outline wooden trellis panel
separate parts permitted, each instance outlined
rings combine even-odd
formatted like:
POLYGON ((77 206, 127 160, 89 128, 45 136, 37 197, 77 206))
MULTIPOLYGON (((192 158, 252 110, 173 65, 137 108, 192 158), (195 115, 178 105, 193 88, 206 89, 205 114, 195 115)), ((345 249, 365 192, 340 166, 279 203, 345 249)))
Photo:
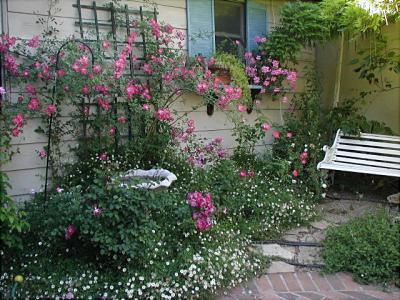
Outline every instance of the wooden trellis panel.
MULTIPOLYGON (((78 11, 78 20, 74 23, 79 27, 80 37, 83 41, 92 42, 100 42, 100 28, 110 29, 111 38, 114 50, 114 55, 113 59, 116 59, 118 45, 126 44, 126 39, 131 33, 131 31, 134 27, 131 21, 138 20, 143 21, 146 16, 157 20, 158 13, 156 9, 152 11, 146 11, 140 6, 139 10, 129 8, 127 4, 123 8, 117 7, 112 3, 105 6, 98 6, 95 0, 91 5, 87 5, 81 4, 81 0, 77 0, 76 4, 72 4, 78 11), (93 19, 82 19, 82 10, 88 10, 92 12, 93 19), (85 35, 85 30, 87 31, 94 28, 96 38, 94 39, 85 35), (99 21, 98 12, 107 13, 108 21, 99 21), (124 29, 124 36, 119 40, 117 29, 124 29)), ((142 49, 143 53, 143 57, 134 57, 131 53, 128 58, 129 68, 129 76, 132 78, 139 76, 143 77, 143 74, 135 74, 134 60, 147 62, 147 43, 145 34, 143 31, 139 33, 143 41, 135 41, 133 45, 142 49)), ((128 114, 128 139, 133 140, 132 127, 132 113, 128 103, 123 103, 126 107, 128 114)), ((118 96, 114 95, 112 109, 113 117, 116 122, 118 112, 118 96)), ((115 147, 117 151, 119 132, 115 133, 115 147)), ((90 98, 86 101, 82 101, 82 105, 96 105, 96 103, 90 103, 90 98)), ((84 137, 86 137, 86 124, 84 124, 84 137)), ((97 113, 100 117, 100 110, 97 104, 97 113)), ((149 87, 149 79, 147 79, 147 84, 149 87)), ((100 128, 98 134, 100 139, 100 128)), ((159 46, 157 39, 157 49, 159 46)))

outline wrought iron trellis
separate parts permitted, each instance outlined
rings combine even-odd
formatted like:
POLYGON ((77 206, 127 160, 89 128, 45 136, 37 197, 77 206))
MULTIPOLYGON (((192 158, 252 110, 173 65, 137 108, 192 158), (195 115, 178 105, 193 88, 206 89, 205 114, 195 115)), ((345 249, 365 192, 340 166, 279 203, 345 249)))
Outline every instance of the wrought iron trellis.
MULTIPOLYGON (((145 11, 141 5, 138 10, 129 8, 127 4, 123 8, 117 7, 112 3, 106 6, 98 6, 95 0, 91 5, 87 5, 81 4, 81 0, 77 0, 76 4, 72 4, 78 11, 78 19, 74 24, 79 26, 80 40, 70 40, 63 44, 58 50, 56 60, 56 71, 58 70, 59 60, 59 56, 63 48, 73 41, 85 45, 90 52, 92 57, 92 66, 95 60, 94 52, 88 43, 95 42, 99 43, 101 39, 100 34, 100 27, 111 28, 111 35, 114 52, 114 58, 115 60, 118 48, 118 44, 122 44, 126 42, 126 37, 131 34, 131 29, 134 28, 131 17, 133 15, 139 16, 141 22, 146 15, 157 20, 158 13, 155 7, 153 11, 145 11), (95 28, 96 39, 86 38, 84 28, 95 28), (110 21, 99 21, 98 15, 98 11, 103 11, 109 13, 110 21), (125 28, 126 35, 124 40, 119 41, 117 35, 117 28, 125 28), (93 20, 83 19, 82 14, 82 10, 91 10, 93 14, 93 20), (117 14, 125 18, 122 21, 117 18, 117 14)), ((44 198, 44 202, 47 203, 49 172, 51 156, 51 146, 52 132, 53 116, 50 116, 49 121, 47 152, 45 177, 44 198)), ((142 47, 143 51, 143 57, 135 57, 135 60, 147 62, 148 60, 147 50, 148 50, 145 32, 141 31, 140 33, 142 40, 134 42, 135 47, 142 47)), ((125 103, 128 114, 128 140, 133 140, 132 125, 132 114, 128 103, 125 103)), ((113 119, 116 120, 118 115, 118 95, 113 95, 113 102, 112 107, 113 119)), ((142 76, 134 73, 134 59, 131 53, 128 58, 129 64, 129 77, 142 76)), ((100 110, 97 103, 91 103, 90 100, 86 102, 84 98, 81 99, 82 111, 86 106, 97 105, 97 113, 100 117, 100 110)), ((82 132, 84 141, 87 137, 87 118, 85 118, 82 125, 82 132)), ((114 146, 116 152, 118 150, 119 138, 119 134, 117 131, 114 136, 114 146)), ((56 76, 52 94, 52 104, 56 99, 57 77, 56 76)), ((99 139, 101 135, 100 127, 97 132, 99 139)), ((157 40, 157 48, 159 47, 158 38, 157 40)), ((147 79, 147 84, 149 87, 149 79, 147 79)))

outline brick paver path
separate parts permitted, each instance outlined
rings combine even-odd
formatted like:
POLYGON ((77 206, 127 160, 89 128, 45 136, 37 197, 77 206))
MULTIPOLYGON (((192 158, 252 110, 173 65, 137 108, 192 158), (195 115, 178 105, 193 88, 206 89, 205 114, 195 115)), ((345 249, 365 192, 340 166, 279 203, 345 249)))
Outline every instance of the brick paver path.
POLYGON ((229 296, 220 296, 216 300, 248 300, 252 299, 273 300, 370 300, 400 300, 400 289, 396 288, 391 288, 389 292, 383 292, 382 287, 369 285, 361 285, 354 282, 349 274, 344 273, 340 273, 328 275, 322 275, 317 272, 296 272, 294 273, 285 273, 269 274, 252 280, 247 283, 228 292, 229 296))

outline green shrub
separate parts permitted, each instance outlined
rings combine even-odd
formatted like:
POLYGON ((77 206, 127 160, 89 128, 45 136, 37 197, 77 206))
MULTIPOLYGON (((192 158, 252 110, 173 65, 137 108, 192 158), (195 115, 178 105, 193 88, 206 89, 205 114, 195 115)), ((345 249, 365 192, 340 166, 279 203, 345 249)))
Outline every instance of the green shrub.
POLYGON ((330 272, 347 271, 353 273, 355 280, 365 283, 373 282, 376 283, 390 283, 394 282, 400 286, 400 223, 393 223, 386 213, 381 212, 375 215, 369 215, 352 221, 346 224, 336 228, 332 228, 328 230, 322 254, 325 261, 325 271, 330 272))

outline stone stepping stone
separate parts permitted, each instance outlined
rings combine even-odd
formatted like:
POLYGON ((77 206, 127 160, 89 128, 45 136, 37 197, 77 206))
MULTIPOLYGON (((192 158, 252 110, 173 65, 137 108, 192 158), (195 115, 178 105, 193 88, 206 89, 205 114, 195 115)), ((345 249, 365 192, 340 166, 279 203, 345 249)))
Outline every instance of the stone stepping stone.
POLYGON ((320 230, 325 230, 329 227, 332 226, 331 223, 328 222, 324 220, 320 220, 322 221, 318 221, 311 223, 311 225, 312 227, 320 230))
POLYGON ((265 256, 272 257, 278 257, 287 260, 293 260, 295 256, 296 255, 292 252, 284 248, 277 244, 262 244, 261 247, 262 252, 265 256))
POLYGON ((288 273, 295 272, 295 266, 294 266, 282 261, 273 261, 267 271, 268 274, 279 273, 288 273))

